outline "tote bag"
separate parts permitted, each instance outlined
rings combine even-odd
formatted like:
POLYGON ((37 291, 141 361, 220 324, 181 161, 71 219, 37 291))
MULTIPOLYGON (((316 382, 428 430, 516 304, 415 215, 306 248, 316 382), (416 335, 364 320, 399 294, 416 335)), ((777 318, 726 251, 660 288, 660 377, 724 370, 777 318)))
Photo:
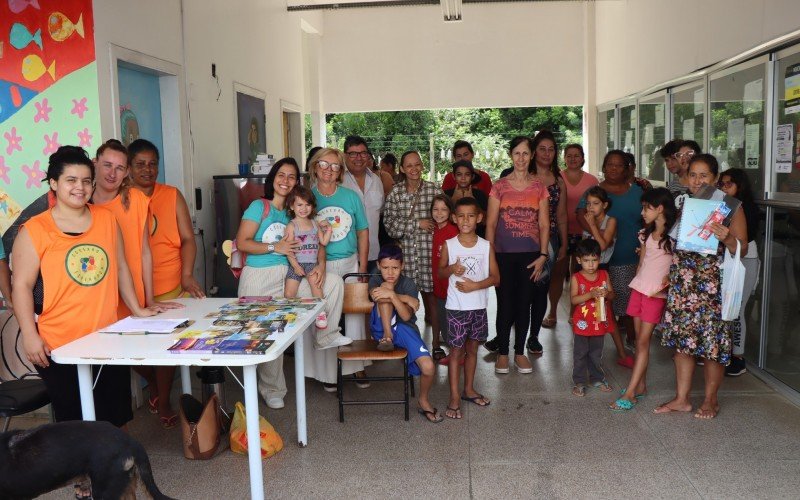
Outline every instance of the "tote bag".
POLYGON ((733 321, 738 318, 741 307, 745 276, 745 268, 741 260, 741 244, 737 239, 737 247, 734 257, 725 249, 725 257, 722 266, 722 321, 733 321))

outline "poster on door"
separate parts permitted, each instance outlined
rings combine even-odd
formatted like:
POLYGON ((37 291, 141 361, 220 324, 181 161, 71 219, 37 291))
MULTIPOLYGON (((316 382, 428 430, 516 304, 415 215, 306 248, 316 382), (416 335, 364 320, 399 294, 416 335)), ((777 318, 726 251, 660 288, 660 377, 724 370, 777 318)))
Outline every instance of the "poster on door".
POLYGON ((784 114, 787 115, 794 114, 800 112, 800 64, 795 64, 787 68, 785 75, 785 103, 784 114))

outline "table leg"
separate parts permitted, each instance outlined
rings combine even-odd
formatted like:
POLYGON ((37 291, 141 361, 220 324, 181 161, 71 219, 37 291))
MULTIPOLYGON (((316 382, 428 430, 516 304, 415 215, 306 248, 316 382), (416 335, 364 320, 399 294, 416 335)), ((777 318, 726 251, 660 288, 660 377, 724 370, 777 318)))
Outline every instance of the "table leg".
POLYGON ((294 343, 295 361, 296 406, 297 416, 297 421, 298 443, 301 448, 307 446, 307 428, 306 407, 305 384, 304 361, 304 341, 305 331, 296 338, 294 343))
POLYGON ((80 396, 83 419, 87 421, 92 421, 96 420, 95 410, 93 398, 93 391, 92 387, 93 383, 92 376, 92 365, 86 364, 77 364, 77 370, 80 396))
POLYGON ((249 466, 250 472, 251 498, 255 500, 264 500, 264 489, 260 437, 256 365, 248 365, 243 367, 244 391, 245 401, 247 436, 249 466))
POLYGON ((182 387, 183 394, 192 394, 191 383, 191 379, 190 366, 181 366, 180 368, 182 387))

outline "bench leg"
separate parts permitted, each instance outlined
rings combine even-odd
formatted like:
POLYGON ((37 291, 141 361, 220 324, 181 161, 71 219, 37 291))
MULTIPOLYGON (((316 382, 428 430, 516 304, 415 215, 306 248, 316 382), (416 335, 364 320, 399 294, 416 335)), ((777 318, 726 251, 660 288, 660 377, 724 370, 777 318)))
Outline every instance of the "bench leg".
POLYGON ((404 386, 404 399, 405 421, 409 421, 409 378, 408 369, 407 358, 403 360, 404 386))
POLYGON ((337 358, 337 394, 339 410, 339 419, 340 423, 344 423, 344 415, 343 392, 343 385, 342 364, 342 360, 337 358))

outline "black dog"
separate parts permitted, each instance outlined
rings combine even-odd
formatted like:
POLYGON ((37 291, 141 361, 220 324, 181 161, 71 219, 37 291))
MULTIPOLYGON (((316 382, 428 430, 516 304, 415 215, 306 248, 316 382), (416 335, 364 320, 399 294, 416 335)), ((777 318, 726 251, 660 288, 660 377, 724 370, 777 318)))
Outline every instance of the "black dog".
POLYGON ((97 500, 106 499, 135 498, 137 482, 137 473, 148 493, 156 500, 170 500, 157 487, 153 478, 149 459, 142 445, 121 430, 107 422, 70 421, 44 425, 27 431, 19 430, 0 433, 0 498, 6 499, 23 498, 32 498, 65 485, 77 478, 88 477, 91 482, 93 498, 97 500))

